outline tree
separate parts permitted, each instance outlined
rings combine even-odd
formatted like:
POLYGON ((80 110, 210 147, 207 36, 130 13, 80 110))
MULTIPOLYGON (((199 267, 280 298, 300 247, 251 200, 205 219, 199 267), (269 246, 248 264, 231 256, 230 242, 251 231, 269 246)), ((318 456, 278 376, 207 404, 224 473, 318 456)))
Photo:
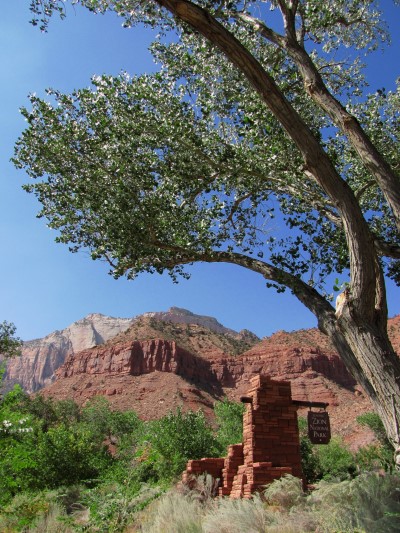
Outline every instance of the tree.
POLYGON ((20 348, 22 344, 21 339, 15 336, 16 328, 14 324, 4 321, 0 325, 0 355, 6 358, 10 358, 15 356, 20 355, 20 348))
MULTIPOLYGON (((161 37, 152 45, 153 52, 163 68, 155 76, 94 78, 94 87, 66 95, 50 90, 57 107, 32 96, 32 110, 23 111, 30 125, 17 144, 15 163, 43 181, 26 187, 38 196, 50 226, 59 230, 58 241, 69 243, 72 251, 87 247, 94 258, 109 261, 114 276, 169 270, 172 276, 184 273, 184 266, 197 261, 234 263, 257 272, 280 291, 287 288, 317 316, 319 329, 329 336, 350 371, 371 397, 400 461, 400 362, 388 338, 384 271, 399 283, 400 273, 400 203, 398 138, 400 91, 386 94, 382 89, 363 99, 363 75, 358 57, 345 58, 344 49, 371 51, 389 38, 375 0, 320 2, 316 0, 279 0, 268 2, 161 0, 80 0, 80 4, 96 12, 115 11, 128 26, 141 22, 162 27, 161 37), (334 271, 350 276, 336 313, 328 298, 327 278, 334 271), (264 231, 273 214, 286 230, 281 236, 264 231), (163 42, 162 36, 167 29, 175 30, 176 40, 163 42), (270 16, 280 14, 280 26, 272 25, 270 16)), ((46 29, 51 12, 64 10, 59 0, 33 0, 34 22, 46 29)))
POLYGON ((183 412, 179 407, 175 412, 171 411, 160 419, 146 422, 137 454, 138 463, 137 474, 142 480, 146 481, 151 478, 169 480, 179 477, 190 459, 199 459, 203 457, 211 457, 218 456, 218 444, 213 434, 212 429, 201 410, 196 412, 192 411, 183 412))
POLYGON ((243 440, 243 415, 245 410, 245 406, 243 403, 233 402, 225 399, 221 401, 214 403, 214 412, 218 429, 216 435, 220 448, 220 453, 224 456, 229 445, 241 443, 243 440))

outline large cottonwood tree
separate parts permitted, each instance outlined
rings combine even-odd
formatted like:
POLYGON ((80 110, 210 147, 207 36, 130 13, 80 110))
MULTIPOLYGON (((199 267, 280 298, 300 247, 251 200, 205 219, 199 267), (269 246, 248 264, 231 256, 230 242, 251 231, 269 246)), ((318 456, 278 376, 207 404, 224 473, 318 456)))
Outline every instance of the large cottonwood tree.
MULTIPOLYGON (((156 38, 151 50, 162 66, 159 74, 131 79, 127 76, 93 78, 93 87, 67 95, 50 90, 49 103, 32 96, 32 109, 23 111, 30 125, 17 143, 15 162, 32 176, 43 180, 27 187, 38 196, 50 226, 59 230, 58 240, 69 244, 72 250, 90 249, 93 258, 107 259, 115 276, 169 270, 172 275, 184 273, 183 266, 197 261, 234 263, 255 271, 280 290, 286 287, 317 316, 319 328, 329 336, 346 364, 372 400, 400 459, 400 362, 388 338, 384 271, 398 282, 400 277, 400 198, 398 137, 400 91, 387 93, 382 88, 363 98, 364 79, 356 51, 372 50, 389 39, 376 2, 365 0, 212 1, 164 0, 76 0, 95 12, 116 11, 129 27, 139 21, 173 31, 173 39, 156 38), (330 303, 326 281, 332 272, 349 273, 349 280, 337 312, 330 303)), ((34 19, 44 30, 53 11, 63 12, 63 4, 57 0, 32 0, 34 19)))

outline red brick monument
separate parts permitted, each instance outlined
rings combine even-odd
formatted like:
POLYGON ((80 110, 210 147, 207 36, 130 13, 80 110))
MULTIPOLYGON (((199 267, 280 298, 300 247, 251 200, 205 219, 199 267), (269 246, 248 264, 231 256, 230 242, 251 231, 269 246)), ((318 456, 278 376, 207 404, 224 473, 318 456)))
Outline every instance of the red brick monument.
POLYGON ((189 461, 186 470, 183 474, 182 481, 188 483, 192 477, 206 472, 216 478, 220 479, 219 495, 234 498, 250 498, 252 494, 263 489, 268 484, 286 474, 302 478, 299 433, 297 419, 297 410, 299 402, 292 401, 290 382, 282 381, 275 381, 265 376, 257 376, 251 380, 251 387, 247 394, 242 400, 246 405, 246 410, 243 417, 243 443, 229 446, 227 457, 223 458, 211 458, 189 461))

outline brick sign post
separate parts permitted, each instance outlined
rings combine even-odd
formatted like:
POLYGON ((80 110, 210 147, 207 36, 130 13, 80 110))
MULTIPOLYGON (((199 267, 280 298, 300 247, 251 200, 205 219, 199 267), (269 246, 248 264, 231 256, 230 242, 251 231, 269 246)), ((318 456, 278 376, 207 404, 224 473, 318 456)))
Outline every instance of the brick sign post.
POLYGON ((329 417, 328 412, 318 412, 308 411, 308 435, 311 443, 316 444, 328 444, 330 440, 331 436, 329 417))

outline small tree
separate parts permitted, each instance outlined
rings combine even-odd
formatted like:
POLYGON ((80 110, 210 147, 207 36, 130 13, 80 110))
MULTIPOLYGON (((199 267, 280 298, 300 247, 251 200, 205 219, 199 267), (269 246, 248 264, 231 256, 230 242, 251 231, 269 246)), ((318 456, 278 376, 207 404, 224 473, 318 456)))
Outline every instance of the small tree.
POLYGON ((243 439, 243 416, 245 408, 244 404, 230 401, 227 399, 222 400, 224 401, 214 403, 214 409, 217 425, 217 439, 220 445, 220 451, 224 456, 226 453, 226 449, 229 445, 241 443, 243 439))
POLYGON ((6 358, 11 358, 20 355, 20 349, 22 344, 22 340, 19 337, 15 336, 16 328, 14 324, 6 321, 3 321, 0 325, 0 355, 6 358))
POLYGON ((213 457, 218 455, 218 445, 211 428, 207 422, 202 411, 193 411, 183 412, 179 407, 175 412, 171 412, 159 420, 148 422, 143 434, 138 454, 138 471, 146 481, 146 476, 169 481, 182 473, 188 460, 193 459, 199 459, 203 457, 213 457))

